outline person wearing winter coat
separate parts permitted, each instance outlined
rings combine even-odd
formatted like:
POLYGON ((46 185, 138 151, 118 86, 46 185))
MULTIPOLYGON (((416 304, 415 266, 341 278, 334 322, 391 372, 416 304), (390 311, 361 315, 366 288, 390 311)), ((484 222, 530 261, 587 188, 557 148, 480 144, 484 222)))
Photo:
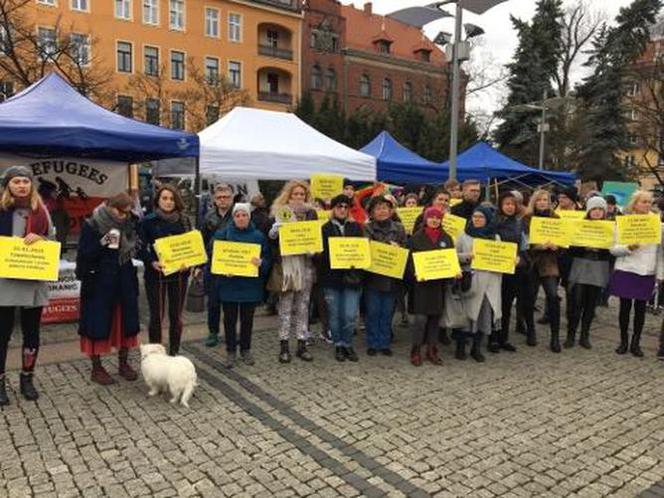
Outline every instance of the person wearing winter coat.
MULTIPOLYGON (((426 345, 426 359, 435 365, 442 365, 437 346, 440 322, 444 311, 445 294, 450 279, 441 279, 420 281, 415 277, 412 253, 409 260, 409 273, 415 280, 412 286, 412 313, 416 315, 418 322, 412 336, 412 344, 410 358, 411 364, 418 367, 422 365, 422 346, 426 345)), ((443 211, 435 207, 428 207, 424 213, 424 226, 409 239, 409 246, 411 253, 444 249, 454 249, 454 243, 451 237, 442 228, 443 211)))
MULTIPOLYGON (((33 377, 40 345, 40 329, 42 310, 48 303, 48 290, 46 282, 42 281, 15 279, 0 279, 0 406, 9 405, 9 400, 6 390, 5 369, 9 343, 13 330, 17 313, 20 317, 23 338, 22 347, 22 365, 19 377, 21 393, 26 400, 35 401, 40 396, 33 383, 33 377)), ((4 190, 0 197, 0 235, 7 237, 20 237, 27 246, 42 240, 56 238, 50 217, 37 191, 31 170, 22 166, 12 166, 6 170, 2 182, 4 190)))
POLYGON ((331 199, 331 218, 322 228, 324 251, 315 258, 318 269, 318 276, 317 283, 321 287, 325 300, 332 340, 335 347, 335 359, 340 362, 347 361, 358 362, 358 357, 353 346, 353 335, 358 316, 364 273, 357 269, 331 269, 329 239, 340 237, 365 237, 363 227, 350 219, 349 211, 352 206, 352 199, 341 194, 331 199))
POLYGON ((140 329, 138 300, 139 288, 137 273, 132 261, 137 252, 138 238, 136 231, 137 222, 131 212, 132 200, 128 194, 122 192, 112 197, 95 209, 91 217, 83 223, 77 249, 76 274, 81 283, 81 313, 79 321, 79 330, 81 351, 91 359, 92 365, 91 380, 102 385, 114 384, 114 380, 102 365, 101 356, 109 353, 115 348, 118 352, 119 375, 129 381, 137 380, 137 373, 128 363, 129 350, 138 346, 138 336, 140 329))
POLYGON ((226 241, 261 245, 260 256, 250 262, 258 268, 258 277, 252 277, 221 275, 216 276, 218 283, 216 287, 217 297, 222 306, 227 355, 227 367, 232 368, 236 365, 238 344, 237 325, 239 319, 240 325, 239 346, 241 360, 248 365, 254 365, 254 360, 251 354, 251 344, 255 307, 263 301, 264 283, 269 273, 271 266, 271 253, 266 236, 251 223, 251 212, 250 205, 246 203, 237 203, 233 206, 232 215, 232 222, 225 228, 220 229, 212 236, 211 245, 216 241, 226 241))
MULTIPOLYGON (((609 262, 610 255, 608 250, 571 246, 568 252, 572 260, 568 281, 570 300, 567 304, 570 309, 568 313, 569 318, 567 336, 563 346, 568 349, 575 345, 576 333, 580 323, 581 326, 579 345, 586 349, 591 349, 590 334, 590 328, 595 315, 595 310, 598 304, 604 288, 608 285, 610 273, 609 262)), ((606 219, 607 211, 606 201, 601 197, 596 196, 589 199, 586 204, 586 219, 600 221, 606 219)))
MULTIPOLYGON (((478 362, 484 362, 485 358, 481 351, 481 345, 482 337, 491 333, 494 323, 501 323, 502 311, 501 294, 502 274, 483 270, 471 270, 474 243, 476 239, 500 240, 495 227, 493 210, 486 206, 480 205, 474 209, 464 232, 458 238, 456 246, 463 272, 471 272, 471 280, 470 289, 462 294, 462 302, 468 322, 466 330, 471 337, 472 346, 470 356, 478 362)), ((461 336, 457 338, 458 345, 465 349, 465 338, 461 336)), ((461 352, 460 356, 465 356, 465 352, 461 352)))
MULTIPOLYGON (((610 281, 610 294, 620 298, 619 320, 620 332, 620 343, 615 352, 619 355, 626 354, 628 350, 636 357, 640 357, 644 355, 640 347, 640 341, 645 321, 646 306, 653 293, 656 280, 660 281, 664 279, 664 254, 661 244, 632 245, 628 246, 616 244, 610 251, 616 258, 615 268, 610 281), (629 337, 629 324, 632 307, 634 307, 633 332, 630 344, 629 337)), ((625 215, 645 215, 651 213, 653 200, 652 193, 645 191, 635 191, 625 211, 625 215)))

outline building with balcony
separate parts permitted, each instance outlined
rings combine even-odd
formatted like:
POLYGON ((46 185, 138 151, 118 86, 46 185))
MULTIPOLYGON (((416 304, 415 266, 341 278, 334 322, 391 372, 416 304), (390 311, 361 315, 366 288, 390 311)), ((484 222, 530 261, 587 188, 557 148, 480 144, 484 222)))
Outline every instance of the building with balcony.
MULTIPOLYGON (((215 119, 238 101, 224 101, 218 82, 226 81, 235 94, 242 95, 242 104, 273 110, 288 111, 300 97, 300 45, 302 26, 301 0, 129 0, 33 0, 24 7, 25 22, 33 23, 44 50, 53 49, 64 35, 76 38, 77 52, 86 67, 94 66, 108 73, 106 102, 99 96, 101 103, 123 114, 158 124, 196 131, 215 119)), ((0 73, 0 99, 22 88, 7 75, 0 73)), ((0 42, 4 32, 0 25, 0 42)))

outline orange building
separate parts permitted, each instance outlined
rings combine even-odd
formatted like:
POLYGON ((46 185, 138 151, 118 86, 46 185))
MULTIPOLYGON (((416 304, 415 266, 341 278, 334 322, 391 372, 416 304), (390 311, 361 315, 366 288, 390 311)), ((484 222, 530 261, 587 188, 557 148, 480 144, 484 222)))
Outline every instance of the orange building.
POLYGON ((207 103, 191 96, 215 93, 200 87, 225 79, 231 87, 243 90, 244 104, 274 110, 289 110, 300 98, 300 46, 302 23, 300 0, 33 0, 26 16, 35 26, 41 46, 46 50, 62 36, 55 28, 76 40, 78 57, 109 72, 108 86, 118 112, 165 126, 195 130, 206 125, 193 117, 203 114, 212 122, 223 110, 209 98, 207 103))

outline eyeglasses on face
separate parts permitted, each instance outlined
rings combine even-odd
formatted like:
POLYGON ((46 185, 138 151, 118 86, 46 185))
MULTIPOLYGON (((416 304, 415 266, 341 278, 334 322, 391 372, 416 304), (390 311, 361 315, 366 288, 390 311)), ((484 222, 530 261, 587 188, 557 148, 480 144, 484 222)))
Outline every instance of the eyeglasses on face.
POLYGON ((349 209, 349 205, 345 204, 339 204, 335 206, 335 208, 344 209, 349 209))

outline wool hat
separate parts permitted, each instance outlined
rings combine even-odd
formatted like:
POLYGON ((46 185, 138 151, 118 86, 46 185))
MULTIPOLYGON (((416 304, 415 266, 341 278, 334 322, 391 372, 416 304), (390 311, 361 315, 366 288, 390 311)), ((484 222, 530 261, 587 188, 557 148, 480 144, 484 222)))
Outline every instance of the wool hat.
POLYGON ((33 178, 33 175, 30 169, 24 166, 16 165, 18 166, 12 166, 7 169, 3 177, 2 182, 3 187, 7 187, 7 186, 11 179, 18 177, 24 177, 29 178, 32 182, 33 178))
POLYGON ((601 209, 606 212, 607 210, 607 203, 602 197, 598 196, 594 196, 589 199, 586 203, 586 212, 588 213, 594 209, 601 209))
POLYGON ((344 194, 340 194, 336 196, 330 201, 330 206, 333 210, 337 205, 346 203, 349 207, 352 207, 353 203, 352 199, 344 194))
POLYGON ((241 212, 239 211, 245 212, 249 215, 251 215, 251 205, 248 203, 235 203, 233 207, 232 211, 233 217, 236 213, 237 212, 241 212))
POLYGON ((438 208, 433 206, 426 209, 423 216, 424 222, 426 222, 429 218, 434 217, 441 219, 443 218, 443 212, 438 208))
POLYGON ((570 187, 559 192, 559 195, 564 195, 574 202, 578 202, 578 192, 576 188, 574 187, 570 187))

